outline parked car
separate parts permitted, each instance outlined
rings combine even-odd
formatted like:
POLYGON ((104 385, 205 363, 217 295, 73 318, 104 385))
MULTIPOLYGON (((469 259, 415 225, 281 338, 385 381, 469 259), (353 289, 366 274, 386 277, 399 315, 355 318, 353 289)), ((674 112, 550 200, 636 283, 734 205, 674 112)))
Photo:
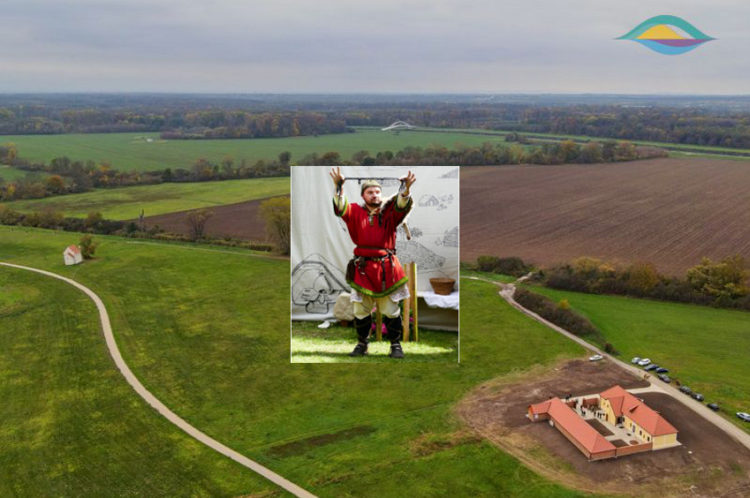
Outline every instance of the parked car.
POLYGON ((749 422, 750 422, 750 414, 749 414, 745 412, 737 412, 736 414, 738 418, 739 418, 744 421, 749 422))
POLYGON ((718 404, 714 403, 710 403, 706 405, 709 408, 714 411, 718 411, 719 409, 719 408, 718 404))
POLYGON ((645 368, 646 371, 653 371, 659 368, 660 367, 656 364, 651 364, 646 367, 645 368))
POLYGON ((687 386, 684 385, 679 388, 679 391, 684 393, 688 395, 692 394, 692 390, 687 386))
POLYGON ((671 381, 670 377, 665 374, 659 374, 658 377, 661 380, 666 383, 671 383, 671 381))
POLYGON ((598 361, 603 359, 603 356, 599 354, 597 354, 590 357, 589 356, 589 361, 598 361))
POLYGON ((705 399, 703 395, 699 393, 694 393, 690 396, 694 399, 701 402, 705 399))
POLYGON ((638 365, 643 366, 649 365, 651 362, 652 361, 648 358, 642 358, 644 359, 640 359, 637 363, 638 365))
POLYGON ((635 356, 637 357, 632 358, 631 363, 634 364, 638 364, 638 363, 641 359, 642 358, 635 356))
POLYGON ((656 369, 656 373, 659 374, 665 374, 669 372, 668 368, 660 367, 656 369))

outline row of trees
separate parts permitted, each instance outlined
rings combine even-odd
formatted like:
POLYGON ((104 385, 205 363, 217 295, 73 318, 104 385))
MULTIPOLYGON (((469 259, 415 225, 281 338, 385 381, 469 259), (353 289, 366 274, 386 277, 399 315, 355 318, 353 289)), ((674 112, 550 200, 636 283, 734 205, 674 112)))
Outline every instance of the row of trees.
MULTIPOLYGON (((155 184, 167 182, 193 182, 281 176, 288 176, 290 172, 291 153, 284 151, 273 161, 258 160, 251 164, 245 158, 238 162, 230 155, 217 162, 201 157, 189 169, 179 168, 145 172, 116 170, 109 162, 78 161, 65 157, 54 158, 49 164, 31 162, 19 157, 17 148, 12 143, 0 147, 0 162, 31 172, 41 172, 49 174, 46 178, 32 177, 0 185, 0 202, 85 192, 91 189, 155 184)), ((339 153, 333 151, 322 154, 308 154, 297 162, 301 165, 333 165, 356 164, 367 166, 377 165, 492 165, 529 163, 538 164, 587 163, 622 161, 667 156, 664 150, 646 147, 635 147, 632 143, 610 141, 581 144, 569 140, 558 143, 548 143, 538 146, 524 146, 514 143, 487 143, 474 147, 461 146, 451 149, 442 146, 420 147, 407 147, 397 152, 385 151, 372 155, 367 151, 359 151, 346 161, 339 153)))
POLYGON ((673 107, 605 105, 584 105, 542 106, 530 104, 484 104, 480 105, 464 104, 383 107, 346 112, 344 116, 349 126, 385 126, 397 120, 404 120, 416 126, 447 128, 473 128, 493 130, 511 130, 530 133, 544 133, 606 137, 617 139, 642 140, 699 145, 744 148, 750 148, 750 113, 691 107, 673 107))
POLYGON ((684 278, 666 276, 659 274, 653 264, 641 262, 622 268, 594 258, 580 258, 570 263, 539 272, 537 277, 546 285, 553 288, 600 294, 616 294, 665 300, 750 310, 750 288, 748 281, 750 274, 745 260, 739 256, 731 256, 716 262, 705 258, 697 265, 687 271, 684 278))
MULTIPOLYGON (((22 199, 41 198, 50 196, 85 192, 93 188, 104 188, 156 184, 170 182, 194 182, 281 176, 289 176, 291 155, 288 151, 281 153, 276 161, 258 160, 251 164, 246 159, 236 162, 231 156, 227 156, 217 163, 201 157, 188 169, 180 168, 146 172, 115 170, 108 162, 76 161, 65 157, 55 158, 48 164, 30 162, 6 152, 4 157, 0 147, 0 162, 31 172, 48 173, 46 177, 32 175, 26 178, 6 183, 0 179, 0 201, 9 201, 22 199)), ((12 149, 17 154, 14 145, 12 149)), ((6 146, 6 151, 11 148, 6 146)))
POLYGON ((352 130, 348 128, 343 117, 332 113, 303 111, 281 112, 254 112, 238 109, 168 109, 117 109, 95 108, 58 110, 19 106, 0 108, 0 134, 48 134, 81 133, 144 132, 163 132, 162 137, 171 139, 283 137, 347 132, 352 130))
POLYGON ((522 306, 536 313, 547 320, 571 332, 576 335, 587 339, 599 344, 611 353, 615 353, 614 348, 604 341, 603 335, 590 320, 572 310, 566 300, 557 303, 546 297, 522 288, 517 288, 513 296, 515 300, 522 306))
POLYGON ((460 146, 450 149, 444 146, 414 147, 407 147, 395 153, 388 151, 379 152, 374 155, 364 150, 356 153, 347 161, 337 152, 315 153, 306 155, 297 162, 301 165, 337 165, 356 164, 365 166, 378 165, 451 165, 470 166, 477 165, 534 164, 594 163, 632 160, 668 156, 667 152, 661 149, 650 147, 636 147, 632 143, 610 141, 581 144, 568 140, 558 143, 549 143, 538 146, 524 147, 517 144, 485 143, 480 146, 460 146))

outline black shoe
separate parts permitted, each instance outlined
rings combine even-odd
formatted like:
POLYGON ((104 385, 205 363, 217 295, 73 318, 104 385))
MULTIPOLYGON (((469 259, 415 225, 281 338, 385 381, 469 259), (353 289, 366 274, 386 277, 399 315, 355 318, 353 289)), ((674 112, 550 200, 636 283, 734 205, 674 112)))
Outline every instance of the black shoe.
POLYGON ((367 350, 368 348, 367 344, 361 342, 356 345, 354 349, 348 356, 353 357, 357 357, 364 356, 367 354, 367 350))
POLYGON ((403 359, 404 357, 404 353, 400 344, 401 343, 392 343, 390 352, 389 357, 394 358, 403 359))

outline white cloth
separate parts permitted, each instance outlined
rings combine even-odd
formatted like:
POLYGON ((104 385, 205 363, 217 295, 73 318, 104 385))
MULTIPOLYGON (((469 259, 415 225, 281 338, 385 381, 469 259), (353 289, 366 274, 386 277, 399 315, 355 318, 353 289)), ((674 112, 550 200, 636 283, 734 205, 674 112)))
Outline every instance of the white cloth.
POLYGON ((443 295, 437 294, 431 291, 419 292, 420 297, 422 297, 427 305, 434 308, 441 308, 459 310, 459 291, 454 291, 449 295, 443 295))

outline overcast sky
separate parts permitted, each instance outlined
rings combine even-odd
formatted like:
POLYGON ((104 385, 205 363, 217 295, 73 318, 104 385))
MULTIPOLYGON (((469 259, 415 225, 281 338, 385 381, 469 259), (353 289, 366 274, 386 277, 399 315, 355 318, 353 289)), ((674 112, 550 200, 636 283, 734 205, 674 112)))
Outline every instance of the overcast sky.
POLYGON ((262 2, 251 0, 3 0, 0 36, 0 92, 40 92, 103 91, 330 93, 368 92, 429 93, 702 93, 707 94, 750 93, 750 30, 750 3, 746 0, 617 1, 605 0, 494 0, 452 1, 267 0, 262 2), (664 56, 633 42, 616 39, 649 17, 661 14, 678 15, 715 39, 682 56, 664 56))

